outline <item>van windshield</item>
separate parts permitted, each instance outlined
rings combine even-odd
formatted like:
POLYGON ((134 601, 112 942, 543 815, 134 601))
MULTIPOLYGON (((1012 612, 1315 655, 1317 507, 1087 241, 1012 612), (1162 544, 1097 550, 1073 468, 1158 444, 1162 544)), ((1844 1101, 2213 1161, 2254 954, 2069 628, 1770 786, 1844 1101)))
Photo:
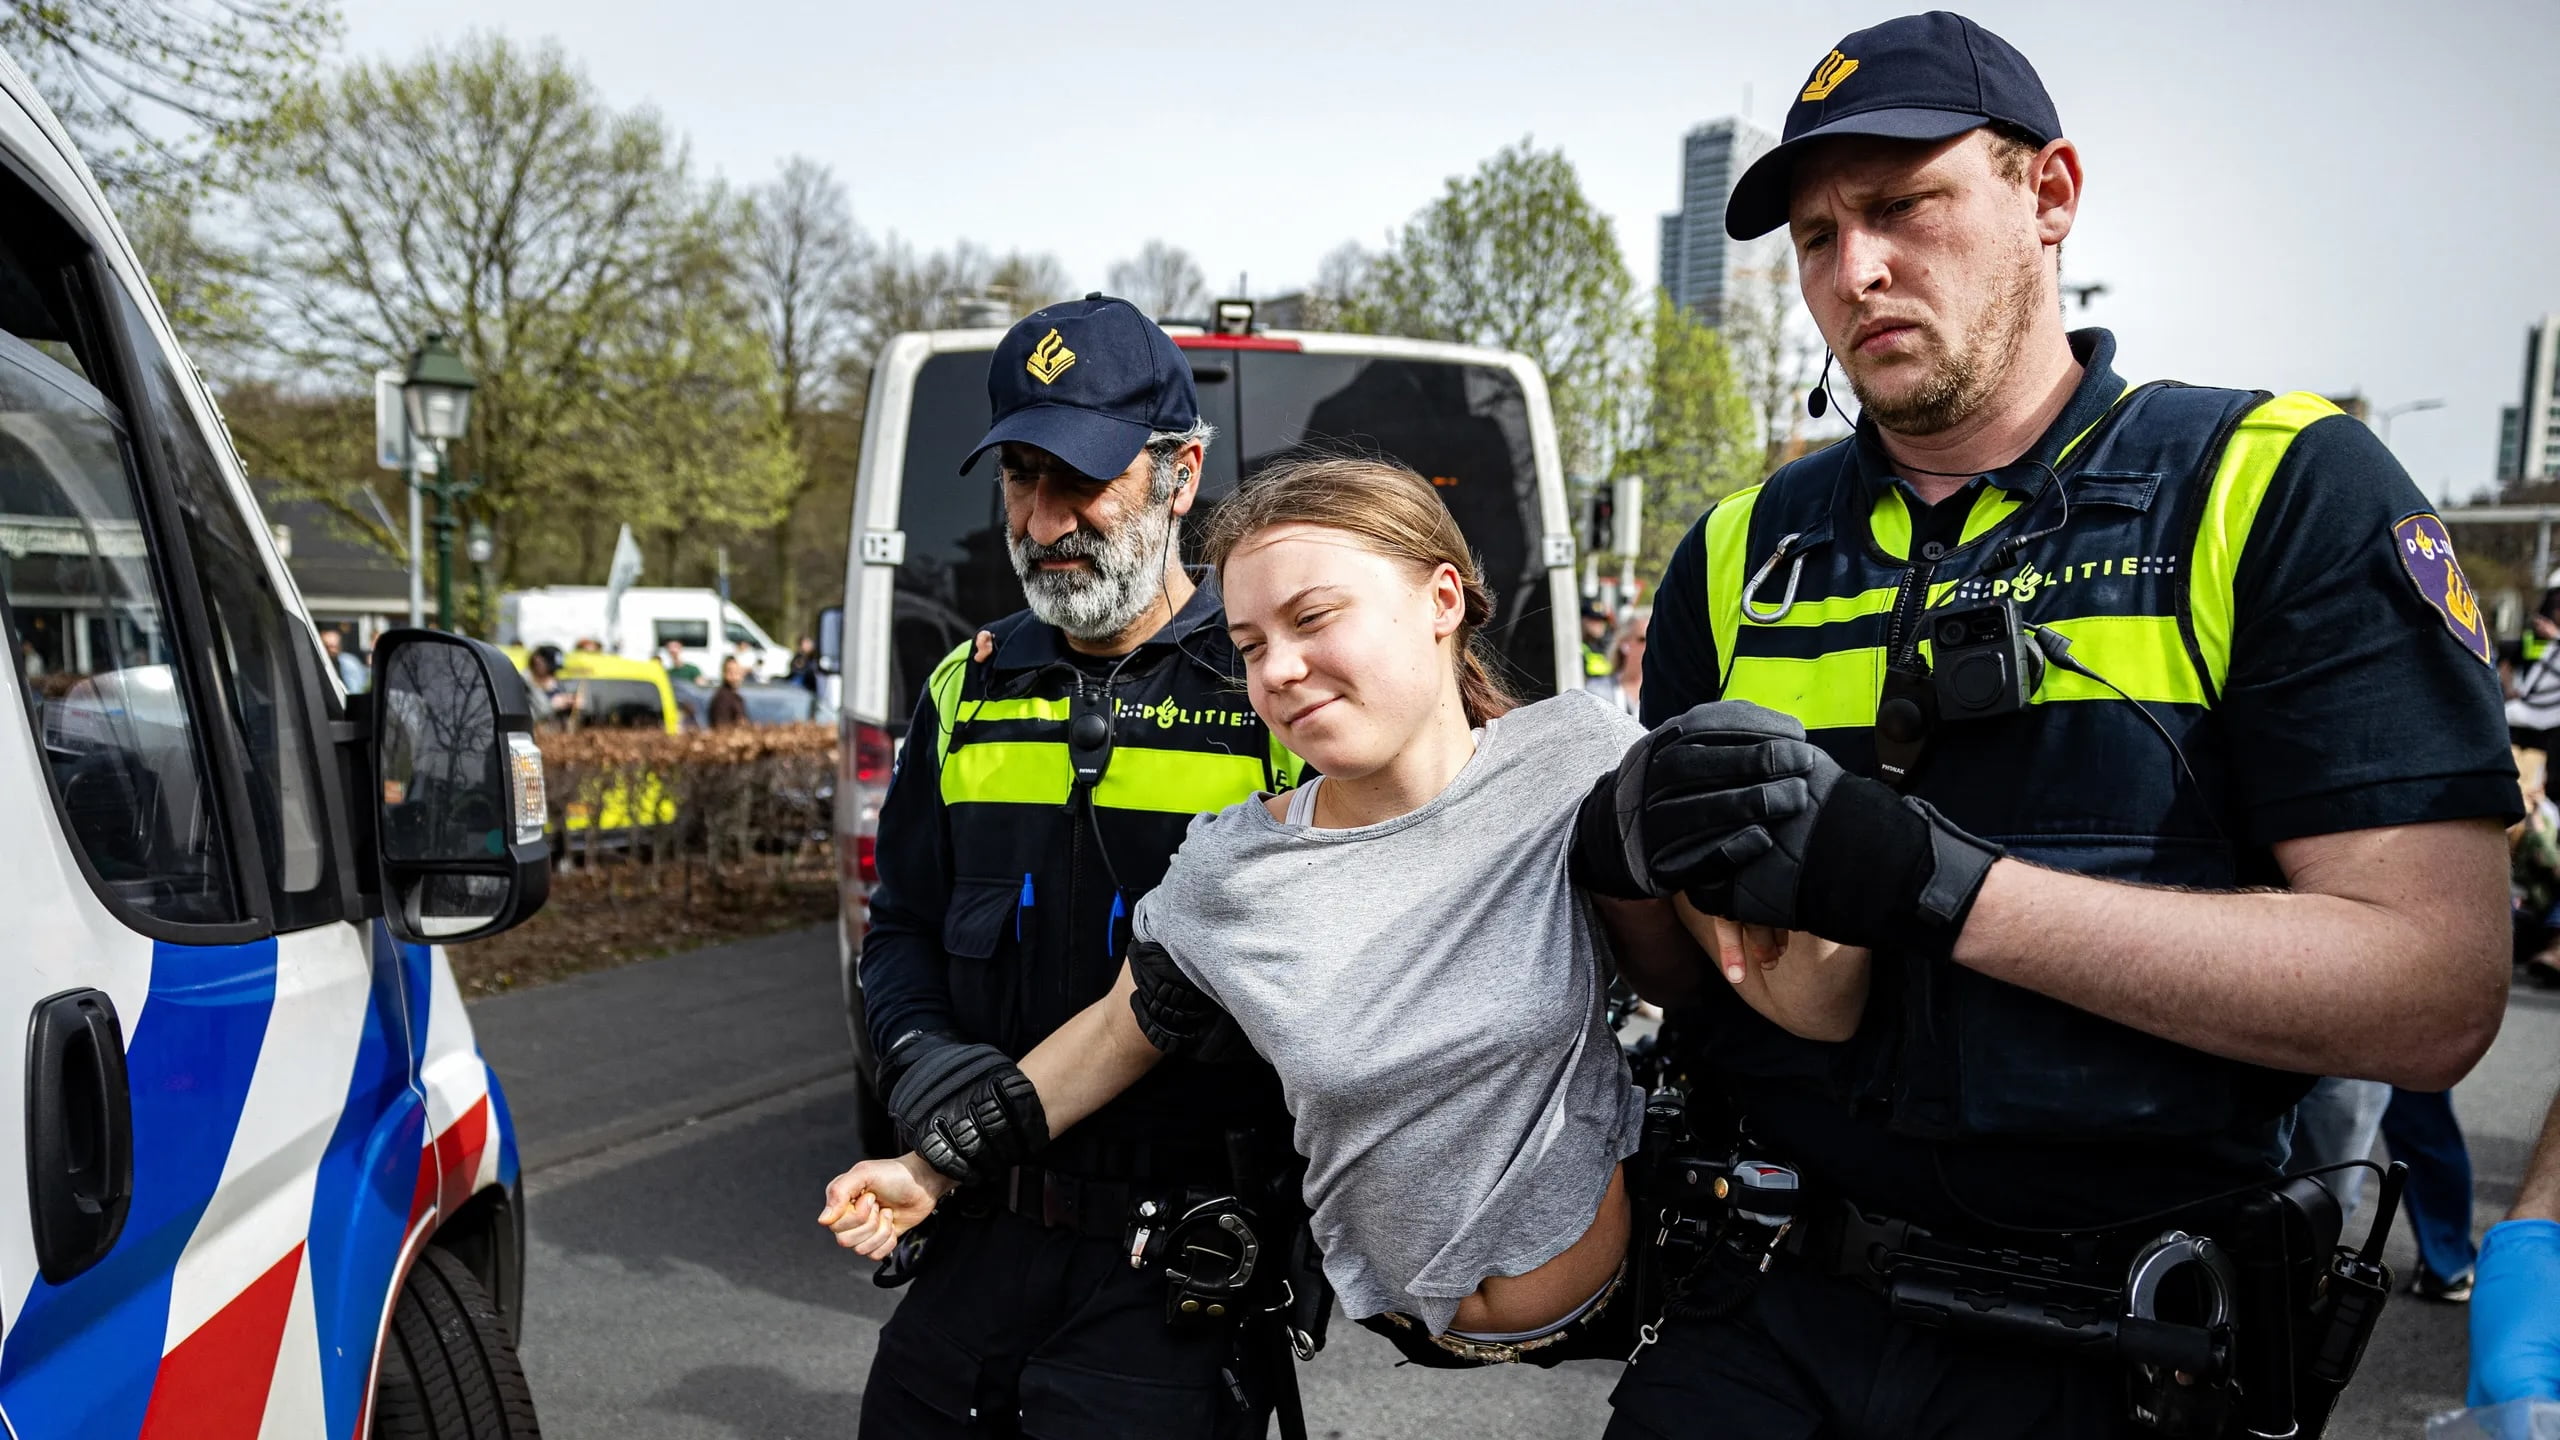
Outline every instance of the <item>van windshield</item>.
MULTIPOLYGON (((1512 685, 1528 698, 1552 693, 1554 664, 1549 599, 1539 540, 1543 528, 1526 398, 1511 372, 1486 365, 1369 355, 1190 349, 1204 417, 1219 431, 1202 478, 1202 506, 1185 526, 1186 548, 1203 530, 1208 511, 1236 487, 1239 463, 1245 479, 1303 447, 1390 455, 1431 479, 1480 557, 1499 604, 1487 637, 1510 663, 1512 685)), ((986 351, 937 353, 920 367, 913 392, 900 493, 906 558, 896 573, 888 719, 901 732, 934 665, 980 626, 1025 606, 1007 555, 992 456, 962 477, 956 467, 987 429, 986 351)))

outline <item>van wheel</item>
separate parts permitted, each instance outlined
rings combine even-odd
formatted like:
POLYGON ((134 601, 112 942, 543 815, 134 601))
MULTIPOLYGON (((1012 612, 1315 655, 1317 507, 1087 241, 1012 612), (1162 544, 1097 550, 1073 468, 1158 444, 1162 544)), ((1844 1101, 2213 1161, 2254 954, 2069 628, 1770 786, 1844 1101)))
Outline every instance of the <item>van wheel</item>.
POLYGON ((530 1392, 507 1327, 481 1283, 458 1257, 432 1244, 424 1250, 403 1285, 382 1358, 373 1406, 375 1440, 539 1440, 540 1433, 530 1392))

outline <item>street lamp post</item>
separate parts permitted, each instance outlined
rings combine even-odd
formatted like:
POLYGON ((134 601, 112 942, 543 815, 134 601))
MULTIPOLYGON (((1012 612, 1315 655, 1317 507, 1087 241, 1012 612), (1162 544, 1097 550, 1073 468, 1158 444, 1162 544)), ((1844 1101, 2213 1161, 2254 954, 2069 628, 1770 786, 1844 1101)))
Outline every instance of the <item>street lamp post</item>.
POLYGON ((2441 408, 2446 404, 2440 397, 2406 402, 2398 405, 2383 408, 2376 413, 2375 431, 2388 450, 2391 421, 2399 415, 2441 408))
MULTIPOLYGON (((494 558, 494 535, 486 520, 476 519, 469 526, 465 546, 466 557, 475 568, 478 580, 483 624, 488 633, 494 636, 494 608, 492 594, 492 562, 494 558)), ((479 483, 475 476, 474 487, 479 483)))
POLYGON ((455 506, 477 486, 455 481, 446 462, 449 443, 467 434, 471 403, 478 382, 443 332, 430 333, 410 358, 404 379, 402 396, 412 437, 433 443, 434 466, 417 466, 419 473, 434 473, 434 481, 412 481, 435 500, 434 526, 437 545, 438 625, 447 630, 455 629, 452 600, 452 533, 456 525, 455 506))

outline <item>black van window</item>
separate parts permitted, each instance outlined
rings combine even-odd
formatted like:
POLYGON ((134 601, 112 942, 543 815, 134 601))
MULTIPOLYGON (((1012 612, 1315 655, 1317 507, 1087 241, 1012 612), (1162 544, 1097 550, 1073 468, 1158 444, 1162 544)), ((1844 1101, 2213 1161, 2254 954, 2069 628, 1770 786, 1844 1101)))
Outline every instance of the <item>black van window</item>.
MULTIPOLYGON (((312 734, 305 667, 293 646, 313 647, 312 634, 281 598, 234 496, 167 360, 153 346, 140 357, 147 417, 142 439, 155 448, 175 497, 212 627, 219 686, 242 743, 251 816, 263 855, 278 931, 290 931, 339 918, 334 858, 322 817, 317 738, 312 734)), ((127 331, 148 347, 151 331, 127 300, 127 331)))
POLYGON ((590 726, 663 730, 665 713, 662 698, 656 686, 641 680, 588 680, 570 682, 576 697, 575 713, 580 724, 590 726))
MULTIPOLYGON (((69 834, 106 890, 146 916, 178 923, 228 923, 242 918, 227 877, 228 865, 199 743, 200 731, 181 683, 169 609, 158 586, 127 454, 128 432, 117 407, 77 374, 26 339, 0 330, 0 605, 21 693, 69 834)), ((10 328, 42 326, 40 311, 6 314, 10 328)))
POLYGON ((1248 350, 1234 353, 1240 371, 1238 443, 1247 481, 1277 459, 1304 449, 1390 456, 1430 478, 1476 552, 1499 603, 1486 636, 1510 663, 1510 683, 1528 699, 1553 692, 1555 666, 1549 586, 1541 550, 1542 519, 1527 401, 1515 375, 1488 365, 1358 355, 1248 350))

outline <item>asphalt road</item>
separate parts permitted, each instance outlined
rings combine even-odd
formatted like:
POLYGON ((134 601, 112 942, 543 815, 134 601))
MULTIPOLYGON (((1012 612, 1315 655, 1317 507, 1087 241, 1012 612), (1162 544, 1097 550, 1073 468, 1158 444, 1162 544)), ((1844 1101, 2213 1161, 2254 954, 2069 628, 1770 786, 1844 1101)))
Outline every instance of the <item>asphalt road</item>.
MULTIPOLYGON (((851 1436, 877 1329, 896 1297, 869 1284, 869 1266, 834 1249, 813 1222, 823 1181, 851 1157, 845 1046, 832 929, 819 928, 585 976, 471 1004, 483 1049, 503 1077, 522 1140, 532 1242, 523 1353, 547 1432, 555 1440, 800 1440, 851 1436)), ((1393 1351, 1363 1331, 1337 1324, 1333 1343, 1303 1374, 1311 1431, 1340 1440, 1414 1436, 1563 1437, 1598 1434, 1615 1365, 1434 1374, 1393 1367, 1393 1351)), ((2560 1070, 2560 997, 2518 994, 2495 1050, 2455 1097, 2477 1165, 2480 1225, 2503 1213, 2560 1070)), ((2464 1360, 2463 1310, 2401 1300, 2392 1305, 2332 1436, 2416 1440, 2426 1416, 2459 1402, 2464 1360)), ((2400 1235, 2393 1258, 2405 1272, 2412 1251, 2400 1235)))

